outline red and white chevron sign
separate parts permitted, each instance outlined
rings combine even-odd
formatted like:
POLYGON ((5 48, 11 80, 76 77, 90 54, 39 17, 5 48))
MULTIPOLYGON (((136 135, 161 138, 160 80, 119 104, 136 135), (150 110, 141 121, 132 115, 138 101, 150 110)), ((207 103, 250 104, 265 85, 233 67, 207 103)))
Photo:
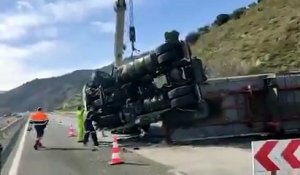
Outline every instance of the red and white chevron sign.
POLYGON ((290 139, 288 140, 272 140, 260 141, 252 142, 252 149, 253 165, 253 169, 254 173, 259 172, 269 172, 281 170, 287 170, 296 169, 300 168, 300 139, 290 139))

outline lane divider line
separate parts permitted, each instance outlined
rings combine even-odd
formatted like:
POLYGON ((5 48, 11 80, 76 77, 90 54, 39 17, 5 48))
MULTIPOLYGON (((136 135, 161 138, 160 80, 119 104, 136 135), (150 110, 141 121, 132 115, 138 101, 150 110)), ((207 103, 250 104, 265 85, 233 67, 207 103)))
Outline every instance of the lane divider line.
POLYGON ((25 143, 26 133, 27 135, 27 129, 29 125, 29 119, 26 123, 26 124, 23 130, 23 134, 19 143, 16 154, 14 158, 9 171, 9 175, 18 175, 18 171, 22 155, 25 143))

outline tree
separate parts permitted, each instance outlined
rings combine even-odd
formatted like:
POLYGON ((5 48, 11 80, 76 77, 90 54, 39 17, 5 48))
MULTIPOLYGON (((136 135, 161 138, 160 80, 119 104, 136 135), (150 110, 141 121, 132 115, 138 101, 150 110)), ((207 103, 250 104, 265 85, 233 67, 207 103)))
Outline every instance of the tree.
POLYGON ((199 38, 200 36, 199 32, 192 32, 187 35, 185 40, 187 40, 185 41, 191 44, 195 44, 199 38))
POLYGON ((231 15, 225 14, 221 14, 217 16, 214 22, 215 25, 220 26, 226 23, 231 19, 230 16, 231 15))

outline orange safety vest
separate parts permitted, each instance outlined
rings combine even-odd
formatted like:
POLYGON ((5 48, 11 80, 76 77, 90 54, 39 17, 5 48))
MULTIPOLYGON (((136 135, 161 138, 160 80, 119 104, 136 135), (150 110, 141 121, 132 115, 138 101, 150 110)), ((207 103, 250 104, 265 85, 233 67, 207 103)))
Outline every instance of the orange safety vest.
POLYGON ((31 121, 36 122, 43 122, 48 121, 48 116, 43 112, 39 111, 34 113, 31 115, 31 121))

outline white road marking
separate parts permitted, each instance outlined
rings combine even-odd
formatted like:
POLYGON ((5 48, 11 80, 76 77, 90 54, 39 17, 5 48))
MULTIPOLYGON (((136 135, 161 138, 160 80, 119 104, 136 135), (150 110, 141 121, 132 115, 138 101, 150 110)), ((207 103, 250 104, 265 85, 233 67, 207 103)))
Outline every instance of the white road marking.
POLYGON ((21 159, 22 153, 24 148, 25 140, 27 132, 27 129, 29 125, 29 121, 28 120, 24 128, 22 137, 19 143, 16 154, 14 158, 11 166, 9 171, 9 175, 18 175, 18 171, 21 159))

